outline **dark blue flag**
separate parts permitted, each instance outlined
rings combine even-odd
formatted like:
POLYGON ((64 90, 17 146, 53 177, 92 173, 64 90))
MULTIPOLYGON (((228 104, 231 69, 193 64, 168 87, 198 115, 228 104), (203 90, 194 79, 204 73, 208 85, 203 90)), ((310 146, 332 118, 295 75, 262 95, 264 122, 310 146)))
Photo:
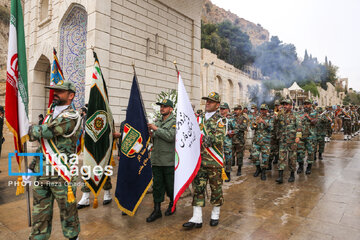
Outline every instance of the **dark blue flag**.
POLYGON ((141 202, 152 182, 152 172, 148 149, 150 138, 147 125, 147 120, 145 116, 145 111, 138 85, 136 75, 134 75, 126 116, 122 138, 120 152, 120 156, 115 196, 119 208, 128 215, 133 216, 141 202))

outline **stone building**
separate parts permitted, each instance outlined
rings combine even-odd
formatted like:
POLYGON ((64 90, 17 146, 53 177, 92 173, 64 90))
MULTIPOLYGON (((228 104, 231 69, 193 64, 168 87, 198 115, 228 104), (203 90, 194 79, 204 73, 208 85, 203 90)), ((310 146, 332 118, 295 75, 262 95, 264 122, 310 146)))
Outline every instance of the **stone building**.
MULTIPOLYGON (((217 56, 207 49, 201 49, 201 82, 200 87, 202 96, 206 96, 209 92, 214 91, 218 92, 221 96, 223 101, 228 103, 231 108, 238 104, 249 104, 248 91, 248 86, 260 85, 261 81, 250 78, 249 74, 251 74, 250 69, 248 74, 238 69, 222 60, 217 58, 217 56)), ((202 105, 206 104, 202 100, 202 105)))
POLYGON ((175 59, 193 104, 198 106, 200 102, 200 62, 201 12, 203 0, 51 0, 25 0, 24 12, 26 41, 28 61, 29 103, 29 117, 31 122, 36 122, 38 114, 46 112, 48 94, 43 87, 49 83, 51 64, 53 60, 53 47, 57 48, 59 61, 64 73, 65 78, 75 83, 77 90, 75 105, 78 109, 88 101, 89 90, 93 68, 94 60, 91 48, 95 47, 108 88, 110 104, 117 125, 123 120, 125 112, 120 110, 127 108, 128 100, 132 81, 134 74, 132 65, 134 62, 145 106, 148 110, 152 110, 151 105, 156 99, 156 95, 163 90, 176 89, 177 76, 173 62, 175 59))

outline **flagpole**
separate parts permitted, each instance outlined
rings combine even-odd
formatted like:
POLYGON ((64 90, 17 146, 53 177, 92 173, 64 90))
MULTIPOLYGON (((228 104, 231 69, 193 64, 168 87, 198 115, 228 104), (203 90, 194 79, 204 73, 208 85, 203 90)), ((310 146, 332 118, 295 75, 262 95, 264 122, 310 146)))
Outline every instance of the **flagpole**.
POLYGON ((179 72, 177 67, 177 63, 175 59, 173 63, 175 66, 175 68, 178 75, 179 72))
MULTIPOLYGON (((26 191, 27 207, 28 221, 28 225, 30 228, 32 224, 31 219, 31 215, 30 198, 30 193, 29 184, 26 184, 26 191)), ((28 171, 28 164, 27 155, 25 154, 24 160, 25 162, 25 173, 29 172, 28 171)), ((24 145, 24 153, 26 153, 27 153, 27 142, 25 142, 24 145)))
POLYGON ((147 123, 149 123, 148 118, 146 111, 146 109, 143 101, 142 94, 141 95, 139 84, 137 78, 135 67, 135 63, 133 62, 132 61, 132 65, 136 81, 136 83, 140 93, 140 98, 141 102, 144 112, 147 123))

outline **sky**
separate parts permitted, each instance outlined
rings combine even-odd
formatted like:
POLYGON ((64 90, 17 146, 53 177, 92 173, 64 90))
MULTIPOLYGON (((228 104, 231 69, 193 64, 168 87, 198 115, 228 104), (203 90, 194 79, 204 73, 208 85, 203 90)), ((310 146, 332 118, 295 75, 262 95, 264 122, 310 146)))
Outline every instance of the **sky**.
POLYGON ((314 57, 318 58, 319 62, 325 62, 325 56, 335 65, 339 67, 338 76, 349 79, 349 87, 360 92, 360 0, 245 0, 212 0, 212 3, 241 17, 256 24, 261 24, 262 27, 269 31, 270 36, 278 36, 280 40, 286 43, 291 43, 295 45, 299 57, 303 58, 305 49, 314 57))

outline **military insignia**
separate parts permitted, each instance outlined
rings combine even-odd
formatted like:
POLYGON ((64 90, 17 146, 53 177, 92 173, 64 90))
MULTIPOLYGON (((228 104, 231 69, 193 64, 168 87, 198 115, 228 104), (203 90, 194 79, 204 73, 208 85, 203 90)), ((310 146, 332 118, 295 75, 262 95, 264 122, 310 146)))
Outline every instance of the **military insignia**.
POLYGON ((224 128, 224 125, 221 120, 220 122, 219 120, 218 127, 222 128, 223 126, 224 128))
POLYGON ((209 95, 209 97, 214 97, 215 96, 215 92, 211 92, 209 95))
POLYGON ((55 85, 63 85, 64 81, 62 80, 61 80, 55 85))
POLYGON ((163 104, 167 103, 167 100, 166 99, 163 99, 162 103, 165 103, 163 104))
POLYGON ((134 157, 133 155, 140 152, 143 146, 142 142, 142 138, 140 132, 128 124, 125 124, 124 129, 121 147, 121 152, 128 157, 134 157))
POLYGON ((203 123, 199 123, 201 124, 199 125, 201 132, 204 128, 204 127, 203 123))
POLYGON ((109 125, 108 124, 108 117, 107 112, 106 112, 102 110, 97 110, 92 116, 87 119, 86 124, 86 131, 93 140, 95 142, 97 142, 105 132, 107 129, 109 125))
POLYGON ((176 128, 176 125, 175 124, 171 127, 176 128))

